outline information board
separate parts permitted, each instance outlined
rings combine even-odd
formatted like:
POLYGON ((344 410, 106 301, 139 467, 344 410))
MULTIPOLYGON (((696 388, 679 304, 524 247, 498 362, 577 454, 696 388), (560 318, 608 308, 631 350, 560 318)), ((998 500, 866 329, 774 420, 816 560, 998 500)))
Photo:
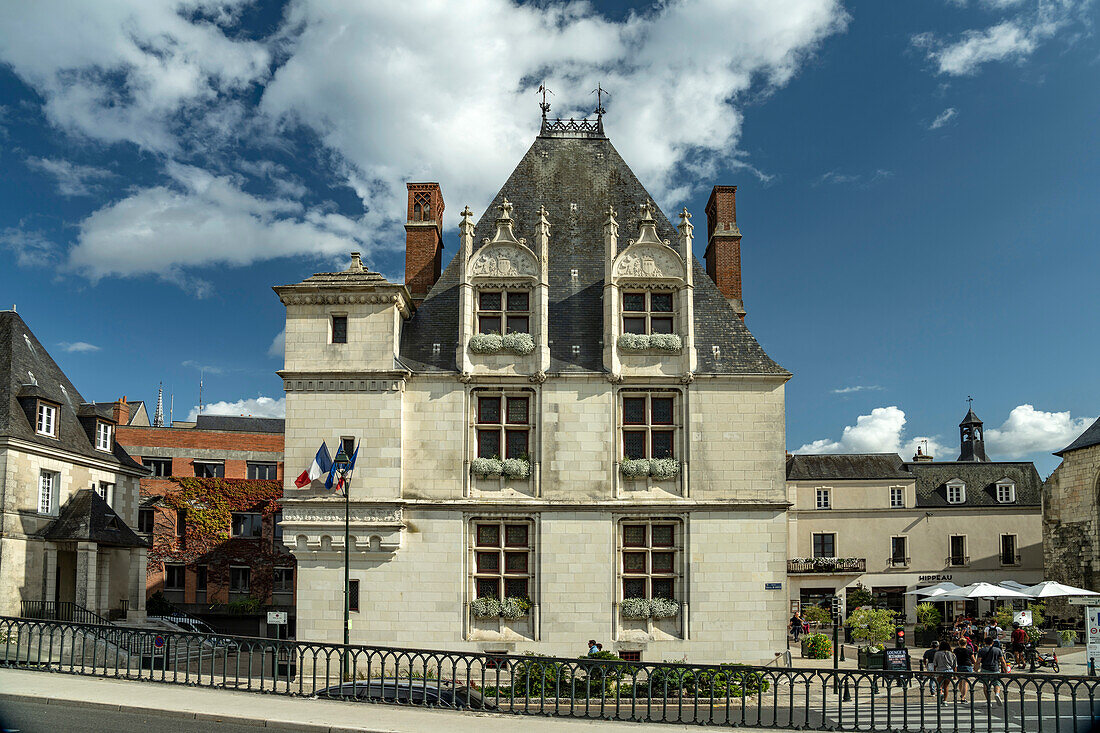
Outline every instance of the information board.
POLYGON ((1014 622, 1024 627, 1031 626, 1033 622, 1032 614, 1031 610, 1021 610, 1015 612, 1013 619, 1014 622))
POLYGON ((1085 629, 1086 633, 1086 658, 1096 660, 1100 663, 1100 607, 1095 606, 1091 606, 1086 609, 1085 629))
POLYGON ((287 612, 269 612, 267 614, 267 623, 273 625, 281 625, 287 623, 287 612))
POLYGON ((884 671, 904 671, 909 669, 909 656, 908 649, 886 649, 884 659, 884 671))

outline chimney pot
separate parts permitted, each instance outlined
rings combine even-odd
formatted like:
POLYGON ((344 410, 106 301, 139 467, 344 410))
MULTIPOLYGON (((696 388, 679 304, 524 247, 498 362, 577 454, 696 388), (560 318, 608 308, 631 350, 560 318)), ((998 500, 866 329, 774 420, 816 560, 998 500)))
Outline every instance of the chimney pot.
POLYGON ((706 271, 719 290, 728 300, 736 313, 743 319, 745 314, 742 296, 741 254, 740 249, 741 235, 736 220, 736 186, 715 185, 706 205, 708 240, 705 255, 706 271))
POLYGON ((408 183, 408 205, 406 229, 406 250, 405 283, 416 303, 424 299, 441 274, 443 245, 442 236, 443 199, 439 183, 428 182, 424 183, 408 183))

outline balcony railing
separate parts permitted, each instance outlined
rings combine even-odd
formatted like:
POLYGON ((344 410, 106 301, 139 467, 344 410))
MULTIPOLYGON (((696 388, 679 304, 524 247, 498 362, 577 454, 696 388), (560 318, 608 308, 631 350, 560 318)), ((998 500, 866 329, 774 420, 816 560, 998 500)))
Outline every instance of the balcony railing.
POLYGON ((833 574, 842 573, 853 574, 866 572, 866 558, 796 558, 787 560, 787 574, 833 574))
POLYGON ((888 567, 908 567, 910 564, 910 557, 890 556, 886 561, 888 567))
POLYGON ((945 563, 949 566, 958 567, 968 565, 970 560, 969 556, 953 555, 946 558, 945 563))
POLYGON ((1001 554, 1001 565, 1019 565, 1021 562, 1021 558, 1019 554, 1001 554))

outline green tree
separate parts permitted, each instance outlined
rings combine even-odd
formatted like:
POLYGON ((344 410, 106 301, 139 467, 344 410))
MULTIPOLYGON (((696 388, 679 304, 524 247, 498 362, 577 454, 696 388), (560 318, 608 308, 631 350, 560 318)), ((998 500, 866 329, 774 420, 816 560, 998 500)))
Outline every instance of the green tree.
POLYGON ((922 602, 916 606, 916 614, 918 625, 927 628, 932 627, 936 627, 941 623, 943 619, 942 615, 932 602, 922 602))
POLYGON ((862 607, 851 613, 847 620, 847 625, 851 627, 851 636, 855 641, 867 641, 869 646, 881 647, 892 638, 896 627, 895 619, 896 613, 892 611, 862 607))
POLYGON ((867 606, 871 604, 873 600, 872 593, 865 588, 862 584, 858 584, 853 588, 848 590, 846 597, 846 604, 849 609, 857 609, 863 606, 867 606))

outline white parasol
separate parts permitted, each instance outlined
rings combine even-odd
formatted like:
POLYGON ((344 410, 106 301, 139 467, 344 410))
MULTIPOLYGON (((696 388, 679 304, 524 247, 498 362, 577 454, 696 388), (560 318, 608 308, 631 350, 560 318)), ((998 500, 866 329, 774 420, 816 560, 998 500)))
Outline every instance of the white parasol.
POLYGON ((958 590, 961 587, 949 581, 945 581, 932 586, 921 588, 906 592, 906 595, 912 595, 936 597, 958 590))
POLYGON ((1064 597, 1075 596, 1098 596, 1100 593, 1089 590, 1074 587, 1061 584, 1054 581, 1043 581, 1033 586, 1027 587, 1023 592, 1028 596, 1032 598, 1064 597))

